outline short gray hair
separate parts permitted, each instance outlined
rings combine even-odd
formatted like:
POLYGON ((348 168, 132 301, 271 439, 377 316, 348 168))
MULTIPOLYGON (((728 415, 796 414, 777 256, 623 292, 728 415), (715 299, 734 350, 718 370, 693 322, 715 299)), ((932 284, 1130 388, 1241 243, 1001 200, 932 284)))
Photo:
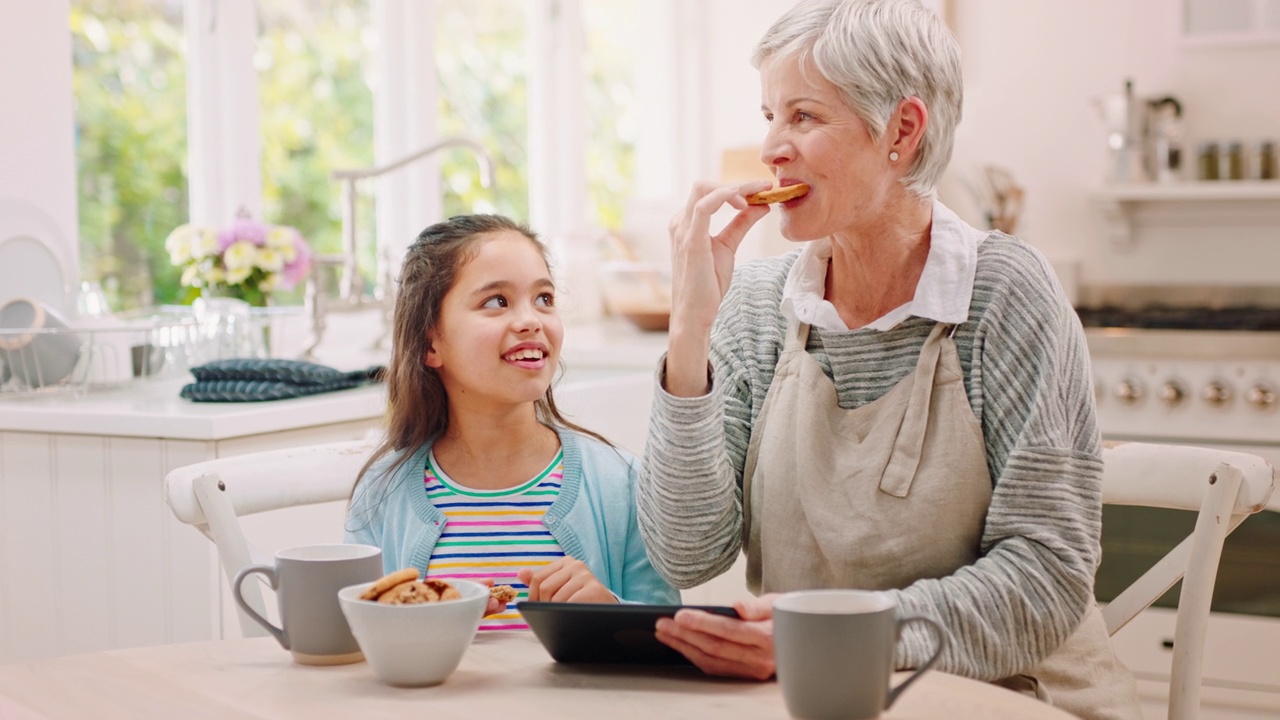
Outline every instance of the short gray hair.
POLYGON ((757 44, 751 62, 757 69, 764 60, 777 56, 808 57, 822 76, 838 87, 850 108, 860 117, 875 140, 883 136, 888 120, 902 99, 917 96, 928 109, 928 121, 914 163, 902 181, 910 191, 922 197, 932 197, 952 154, 955 128, 960 119, 963 91, 958 43, 938 16, 915 0, 802 0, 774 23, 757 44))

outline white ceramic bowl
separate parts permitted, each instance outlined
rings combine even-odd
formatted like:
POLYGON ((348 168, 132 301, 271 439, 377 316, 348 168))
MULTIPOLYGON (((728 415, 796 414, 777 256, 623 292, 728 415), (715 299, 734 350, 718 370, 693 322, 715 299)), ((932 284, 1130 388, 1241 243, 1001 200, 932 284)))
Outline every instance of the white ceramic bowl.
POLYGON ((412 687, 440 684, 456 669, 473 639, 489 599, 489 588, 476 582, 450 579, 450 583, 460 591, 462 599, 410 605, 390 605, 359 599, 360 595, 371 583, 348 586, 338 592, 339 603, 353 634, 377 678, 390 685, 412 687))

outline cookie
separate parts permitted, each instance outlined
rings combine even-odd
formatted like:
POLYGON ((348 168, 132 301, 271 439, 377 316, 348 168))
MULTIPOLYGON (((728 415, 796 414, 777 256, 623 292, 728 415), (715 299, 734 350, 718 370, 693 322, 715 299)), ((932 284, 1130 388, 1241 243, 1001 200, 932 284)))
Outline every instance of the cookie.
POLYGON ((494 585, 490 590, 490 597, 498 600, 504 605, 508 604, 518 597, 518 591, 510 585, 494 585))
POLYGON ((440 601, 461 599, 461 593, 449 583, 445 581, 433 579, 429 579, 422 581, 426 586, 436 594, 436 600, 440 601))
POLYGON ((360 595, 361 600, 374 600, 387 591, 405 582, 417 580, 419 576, 418 570, 414 568, 405 568, 389 574, 377 580, 360 595))
POLYGON ((403 605, 433 602, 439 599, 439 593, 425 583, 415 580, 410 580, 397 585, 383 593, 377 598, 377 602, 381 604, 403 605))
POLYGON ((784 186, 746 195, 745 199, 749 205, 764 205, 783 202, 802 196, 808 193, 810 189, 809 185, 805 183, 797 183, 792 185, 784 186))

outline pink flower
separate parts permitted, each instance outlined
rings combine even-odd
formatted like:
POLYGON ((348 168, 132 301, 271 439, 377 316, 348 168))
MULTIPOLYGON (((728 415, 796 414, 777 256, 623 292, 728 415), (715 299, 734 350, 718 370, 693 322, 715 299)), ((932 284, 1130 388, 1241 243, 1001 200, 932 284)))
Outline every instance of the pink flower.
POLYGON ((218 250, 220 254, 237 241, 246 241, 260 247, 265 244, 268 230, 267 226, 251 218, 245 217, 237 217, 229 227, 218 232, 218 250))
POLYGON ((308 274, 311 264, 311 253, 307 244, 300 234, 295 231, 293 235, 293 245, 295 256, 292 262, 286 263, 282 271, 283 279, 280 287, 286 290, 291 289, 308 274))

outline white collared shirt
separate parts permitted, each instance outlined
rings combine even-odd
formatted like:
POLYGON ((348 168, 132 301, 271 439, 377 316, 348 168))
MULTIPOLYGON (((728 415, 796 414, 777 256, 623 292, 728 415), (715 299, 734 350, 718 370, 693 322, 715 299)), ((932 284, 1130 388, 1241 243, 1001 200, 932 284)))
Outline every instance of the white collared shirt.
MULTIPOLYGON (((970 226, 943 204, 934 200, 930 248, 912 299, 863 327, 881 331, 890 330, 909 317, 916 316, 950 324, 959 324, 967 320, 973 289, 977 258, 977 245, 987 234, 970 226)), ((780 309, 787 320, 796 320, 827 331, 845 331, 858 328, 848 328, 832 303, 824 299, 826 270, 832 254, 830 237, 809 242, 802 250, 787 276, 780 309)))

